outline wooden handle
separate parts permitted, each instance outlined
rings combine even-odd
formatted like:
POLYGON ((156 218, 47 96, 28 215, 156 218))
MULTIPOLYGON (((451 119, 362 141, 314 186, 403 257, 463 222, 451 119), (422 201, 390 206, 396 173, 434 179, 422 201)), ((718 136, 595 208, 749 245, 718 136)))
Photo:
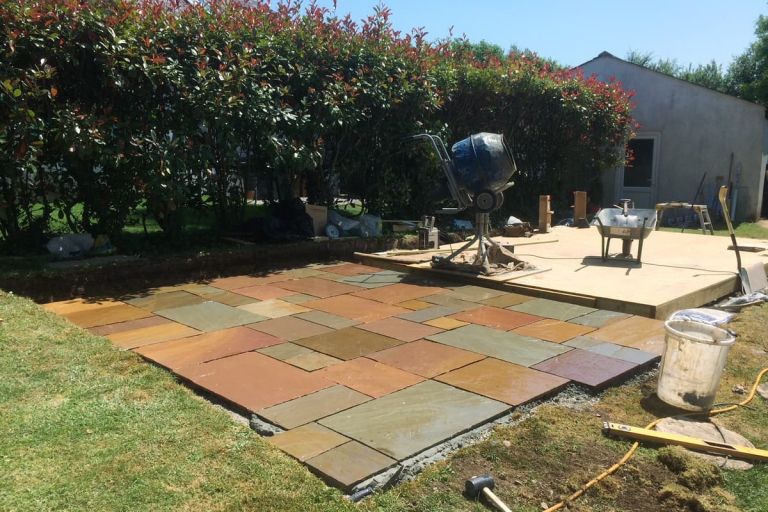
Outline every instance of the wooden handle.
POLYGON ((497 497, 491 490, 486 487, 482 489, 487 499, 496 507, 503 512, 513 512, 506 505, 506 504, 497 497))

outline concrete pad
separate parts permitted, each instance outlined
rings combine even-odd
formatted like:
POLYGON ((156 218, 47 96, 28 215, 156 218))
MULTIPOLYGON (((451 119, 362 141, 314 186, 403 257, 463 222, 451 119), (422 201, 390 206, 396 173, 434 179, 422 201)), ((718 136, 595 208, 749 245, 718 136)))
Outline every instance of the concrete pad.
POLYGON ((66 317, 69 321, 81 327, 85 328, 96 327, 104 325, 129 321, 153 316, 151 312, 140 308, 125 304, 120 304, 112 306, 67 314, 66 317))
MULTIPOLYGON (((303 305, 309 308, 321 311, 346 318, 356 320, 360 322, 369 322, 405 313, 409 310, 406 309, 359 297, 350 295, 344 295, 305 302, 303 305)), ((378 291, 376 290, 366 290, 369 291, 378 291)))
POLYGON ((256 303, 239 306, 238 309, 262 318, 253 321, 255 322, 261 321, 265 318, 277 318, 310 311, 310 309, 296 304, 292 304, 278 299, 271 299, 256 303))
POLYGON ((541 320, 541 317, 489 306, 483 306, 478 308, 450 315, 450 318, 462 321, 476 324, 503 330, 511 330, 521 326, 541 320))
POLYGON ((402 341, 392 338, 353 327, 350 327, 307 338, 296 340, 296 344, 344 360, 349 360, 400 345, 402 341))
POLYGON ((362 322, 320 311, 309 311, 305 313, 296 314, 295 317, 334 329, 340 329, 357 325, 362 322))
POLYGON ((545 319, 514 329, 514 332, 521 335, 537 338, 556 343, 561 343, 575 337, 587 334, 595 330, 593 327, 579 325, 552 319, 545 319))
POLYGON ((352 408, 324 419, 320 423, 398 460, 411 456, 500 415, 510 409, 508 405, 492 400, 433 381, 426 381, 406 389, 352 408))
POLYGON ((410 284, 399 283, 389 286, 363 291, 359 291, 352 294, 357 297, 385 303, 386 304, 394 304, 408 300, 417 299, 427 296, 442 293, 446 290, 439 288, 427 286, 422 286, 410 284))
POLYGON ((369 396, 343 386, 336 385, 296 399, 258 411, 257 415, 285 429, 291 429, 322 418, 371 400, 369 396))
POLYGON ((265 319, 265 317, 250 313, 241 309, 214 302, 207 301, 199 304, 179 307, 170 309, 158 310, 157 314, 202 331, 214 331, 257 322, 265 319))
POLYGON ((188 305, 203 303, 203 298, 197 295, 184 291, 174 291, 176 292, 157 293, 136 297, 125 300, 125 302, 134 306, 151 311, 173 308, 188 305))
POLYGON ((351 441, 305 461, 309 468, 331 484, 346 490, 369 477, 386 469, 395 464, 396 461, 357 442, 351 441))
POLYGON ((248 325, 248 327, 269 334, 287 341, 292 341, 333 331, 330 328, 305 320, 291 316, 286 316, 248 325))
POLYGON ((630 317, 630 315, 623 313, 605 310, 598 310, 591 313, 578 317, 569 320, 569 322, 596 328, 600 328, 608 325, 614 322, 630 317))
POLYGON ((530 366, 570 350, 572 348, 541 340, 522 336, 511 332, 506 332, 476 325, 469 325, 428 337, 428 340, 434 341, 499 359, 522 366, 530 366))
POLYGON ((267 441, 300 461, 304 461, 308 459, 316 456, 349 441, 349 439, 329 429, 315 423, 308 424, 286 432, 267 438, 267 441))
POLYGON ((457 320, 452 318, 446 317, 440 317, 431 320, 425 321, 424 324, 439 328, 445 330, 450 330, 467 325, 470 323, 457 320))
POLYGON ((320 298, 326 298, 330 297, 358 291, 359 288, 351 285, 314 277, 303 278, 280 283, 279 287, 295 292, 310 295, 320 298))
POLYGON ((596 309, 583 306, 545 299, 533 299, 517 305, 511 306, 508 309, 516 311, 553 319, 565 321, 597 311, 596 309))
POLYGON ((409 342, 442 332, 442 329, 413 322, 397 318, 387 318, 359 325, 358 328, 386 336, 406 342, 409 342))
POLYGON ((115 345, 124 349, 132 349, 143 346, 166 341, 193 336, 201 333, 200 331, 179 323, 172 322, 125 331, 106 336, 115 345))
POLYGON ((485 359, 481 361, 437 377, 436 380, 515 406, 520 405, 554 394, 564 387, 569 381, 564 378, 521 366, 493 359, 485 359))
POLYGON ((567 353, 555 357, 533 366, 532 368, 578 382, 597 389, 603 388, 612 382, 626 376, 637 369, 638 365, 592 352, 579 349, 575 349, 567 353))
POLYGON ((435 376, 483 359, 484 355, 425 340, 420 340, 368 355, 369 358, 396 368, 427 378, 431 378, 435 376))
POLYGON ((370 396, 375 397, 380 397, 406 387, 411 386, 424 380, 422 377, 364 358, 359 358, 324 368, 314 373, 321 375, 325 378, 370 396))

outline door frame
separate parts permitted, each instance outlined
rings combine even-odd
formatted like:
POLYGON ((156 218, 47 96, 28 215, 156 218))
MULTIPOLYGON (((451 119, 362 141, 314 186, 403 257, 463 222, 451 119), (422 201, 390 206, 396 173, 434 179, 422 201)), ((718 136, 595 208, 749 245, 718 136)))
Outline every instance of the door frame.
POLYGON ((625 196, 624 191, 626 190, 630 192, 645 192, 646 188, 650 188, 650 207, 653 208, 657 201, 658 178, 661 132, 646 131, 648 132, 639 132, 630 140, 641 139, 649 139, 653 140, 652 170, 652 182, 650 187, 624 187, 624 178, 625 166, 622 166, 617 169, 617 178, 615 184, 615 197, 617 201, 625 196))

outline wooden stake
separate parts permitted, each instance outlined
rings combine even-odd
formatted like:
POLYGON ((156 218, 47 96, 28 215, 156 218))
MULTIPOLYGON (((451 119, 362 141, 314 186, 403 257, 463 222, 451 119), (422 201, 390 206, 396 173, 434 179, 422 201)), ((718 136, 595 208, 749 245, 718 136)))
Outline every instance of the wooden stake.
POLYGON ((544 233, 550 232, 551 224, 551 216, 554 212, 550 210, 550 195, 541 195, 539 199, 539 232, 544 233))
POLYGON ((574 197, 573 218, 574 226, 581 228, 589 227, 589 224, 587 220, 587 193, 584 191, 574 191, 574 197))

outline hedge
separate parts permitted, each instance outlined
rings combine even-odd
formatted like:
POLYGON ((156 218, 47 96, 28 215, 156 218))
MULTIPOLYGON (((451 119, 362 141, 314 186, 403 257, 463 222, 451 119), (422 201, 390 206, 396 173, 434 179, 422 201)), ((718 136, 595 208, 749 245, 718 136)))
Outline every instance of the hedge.
POLYGON ((441 173, 428 147, 403 143, 404 136, 431 131, 452 142, 479 130, 505 133, 520 169, 512 203, 523 209, 541 192, 568 194, 573 188, 598 187, 600 171, 623 163, 625 144, 634 127, 630 114, 631 94, 616 83, 605 83, 556 66, 531 54, 480 55, 468 41, 428 43, 423 32, 399 33, 391 27, 388 8, 379 8, 360 25, 312 5, 212 0, 203 4, 152 0, 18 0, 0 4, 0 237, 7 242, 49 233, 54 220, 65 222, 72 232, 118 234, 137 207, 146 208, 170 235, 183 229, 180 211, 185 208, 212 208, 222 231, 239 222, 245 201, 243 184, 256 177, 276 200, 292 197, 299 182, 306 184, 311 201, 330 203, 338 190, 361 200, 367 210, 387 216, 413 216, 430 211, 430 194, 441 173))

